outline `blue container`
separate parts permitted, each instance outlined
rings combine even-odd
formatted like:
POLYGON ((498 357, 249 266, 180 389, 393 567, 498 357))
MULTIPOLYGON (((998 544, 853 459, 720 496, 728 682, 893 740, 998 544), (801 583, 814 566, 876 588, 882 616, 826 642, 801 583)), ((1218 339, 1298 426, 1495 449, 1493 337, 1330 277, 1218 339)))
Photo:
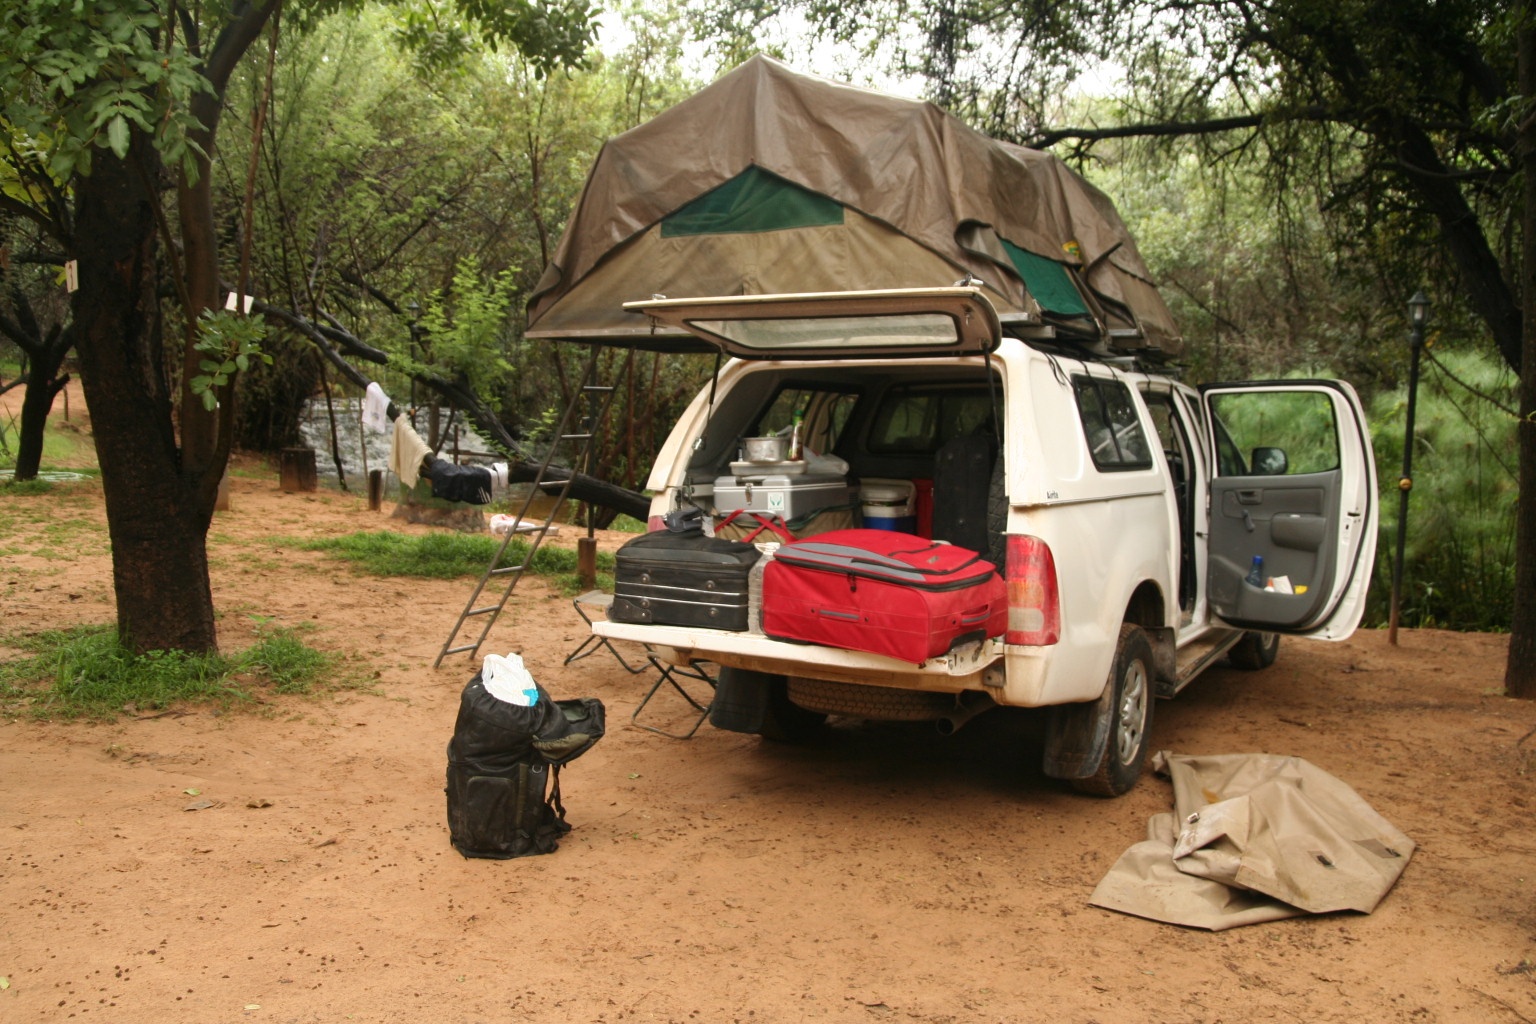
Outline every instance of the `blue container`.
POLYGON ((909 481, 866 480, 862 483, 860 489, 860 501, 864 528, 910 533, 916 533, 917 520, 913 499, 913 487, 909 481))
POLYGON ((912 514, 905 514, 895 508, 865 505, 862 511, 864 528, 909 533, 916 533, 917 517, 912 514))

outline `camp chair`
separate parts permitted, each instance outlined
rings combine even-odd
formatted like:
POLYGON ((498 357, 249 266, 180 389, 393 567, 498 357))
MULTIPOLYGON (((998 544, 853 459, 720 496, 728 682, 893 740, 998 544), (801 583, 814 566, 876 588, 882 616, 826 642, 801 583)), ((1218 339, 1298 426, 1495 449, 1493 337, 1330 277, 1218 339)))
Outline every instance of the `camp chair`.
POLYGON ((672 738, 687 739, 694 735, 709 715, 713 703, 717 675, 711 671, 712 663, 701 661, 691 661, 685 665, 672 664, 662 660, 654 651, 647 649, 647 658, 659 677, 632 712, 631 721, 637 727, 672 738), (668 686, 683 698, 692 710, 686 714, 697 712, 686 732, 676 732, 639 721, 641 714, 664 685, 668 686), (691 694, 682 684, 681 679, 689 679, 705 685, 708 690, 708 701, 702 701, 691 694))
POLYGON ((600 636, 590 630, 594 615, 601 614, 605 619, 613 602, 613 595, 600 590, 590 590, 579 595, 573 599, 573 606, 588 629, 588 634, 577 647, 565 659, 563 664, 567 666, 575 662, 606 649, 630 675, 645 671, 647 664, 631 664, 607 637, 600 636))
POLYGON ((650 647, 644 647, 646 662, 633 664, 612 644, 611 640, 590 631, 595 615, 606 617, 613 602, 613 595, 600 590, 591 590, 578 595, 573 601, 573 606, 589 630, 588 635, 564 660, 566 666, 606 649, 629 674, 639 674, 649 668, 656 672, 658 677, 632 713, 631 720, 637 727, 673 738, 686 739, 694 735, 707 717, 712 703, 715 679, 704 662, 693 662, 687 665, 673 665, 661 660, 650 647), (685 732, 676 732, 639 721, 639 717, 663 686, 667 686, 680 695, 697 715, 685 732), (692 680, 708 687, 709 700, 701 702, 684 687, 683 680, 692 680))

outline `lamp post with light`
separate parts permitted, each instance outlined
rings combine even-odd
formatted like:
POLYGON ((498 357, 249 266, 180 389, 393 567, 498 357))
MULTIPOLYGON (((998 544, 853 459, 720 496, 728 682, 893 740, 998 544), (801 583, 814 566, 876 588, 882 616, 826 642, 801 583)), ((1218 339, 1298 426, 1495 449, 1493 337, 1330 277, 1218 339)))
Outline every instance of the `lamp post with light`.
POLYGON ((1411 347, 1402 474, 1398 482, 1400 495, 1395 556, 1393 568, 1389 622, 1389 643, 1395 646, 1398 642, 1397 635, 1399 621, 1410 491, 1412 487, 1412 463, 1418 378, 1430 301, 1420 289, 1409 301, 1410 323, 1409 337, 1411 347))

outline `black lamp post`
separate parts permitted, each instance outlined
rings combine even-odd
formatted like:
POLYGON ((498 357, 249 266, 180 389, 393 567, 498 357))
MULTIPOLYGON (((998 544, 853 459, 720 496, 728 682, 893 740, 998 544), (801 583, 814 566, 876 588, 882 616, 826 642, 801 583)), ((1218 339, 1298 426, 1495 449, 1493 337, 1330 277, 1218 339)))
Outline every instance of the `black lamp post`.
POLYGON ((1410 321, 1409 335, 1411 351, 1402 474, 1398 482, 1400 497, 1389 623, 1389 643, 1396 646, 1399 621, 1410 491, 1412 487, 1411 477, 1417 391, 1421 353, 1424 346, 1425 332, 1430 302, 1420 289, 1409 301, 1410 321))

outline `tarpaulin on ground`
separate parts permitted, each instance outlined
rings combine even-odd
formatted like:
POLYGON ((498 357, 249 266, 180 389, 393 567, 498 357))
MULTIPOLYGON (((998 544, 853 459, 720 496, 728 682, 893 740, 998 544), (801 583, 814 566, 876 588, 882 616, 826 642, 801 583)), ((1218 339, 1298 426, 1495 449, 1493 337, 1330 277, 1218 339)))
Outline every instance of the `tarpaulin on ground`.
POLYGON ((1051 155, 990 139, 934 106, 798 74, 760 55, 652 120, 609 141, 600 152, 564 234, 529 303, 529 336, 688 351, 703 344, 690 337, 655 335, 645 317, 623 311, 622 302, 653 298, 948 286, 969 275, 981 281, 1006 325, 1047 325, 1096 347, 1178 353, 1177 331, 1126 228, 1107 197, 1051 155))
POLYGON ((1089 901, 1094 905, 1168 923, 1218 930, 1305 914, 1350 910, 1369 913, 1393 886, 1415 849, 1415 843, 1382 817, 1348 785, 1298 757, 1261 754, 1190 757, 1163 752, 1154 760, 1154 769, 1172 779, 1175 811, 1150 819, 1147 839, 1131 847, 1100 882, 1089 901))

